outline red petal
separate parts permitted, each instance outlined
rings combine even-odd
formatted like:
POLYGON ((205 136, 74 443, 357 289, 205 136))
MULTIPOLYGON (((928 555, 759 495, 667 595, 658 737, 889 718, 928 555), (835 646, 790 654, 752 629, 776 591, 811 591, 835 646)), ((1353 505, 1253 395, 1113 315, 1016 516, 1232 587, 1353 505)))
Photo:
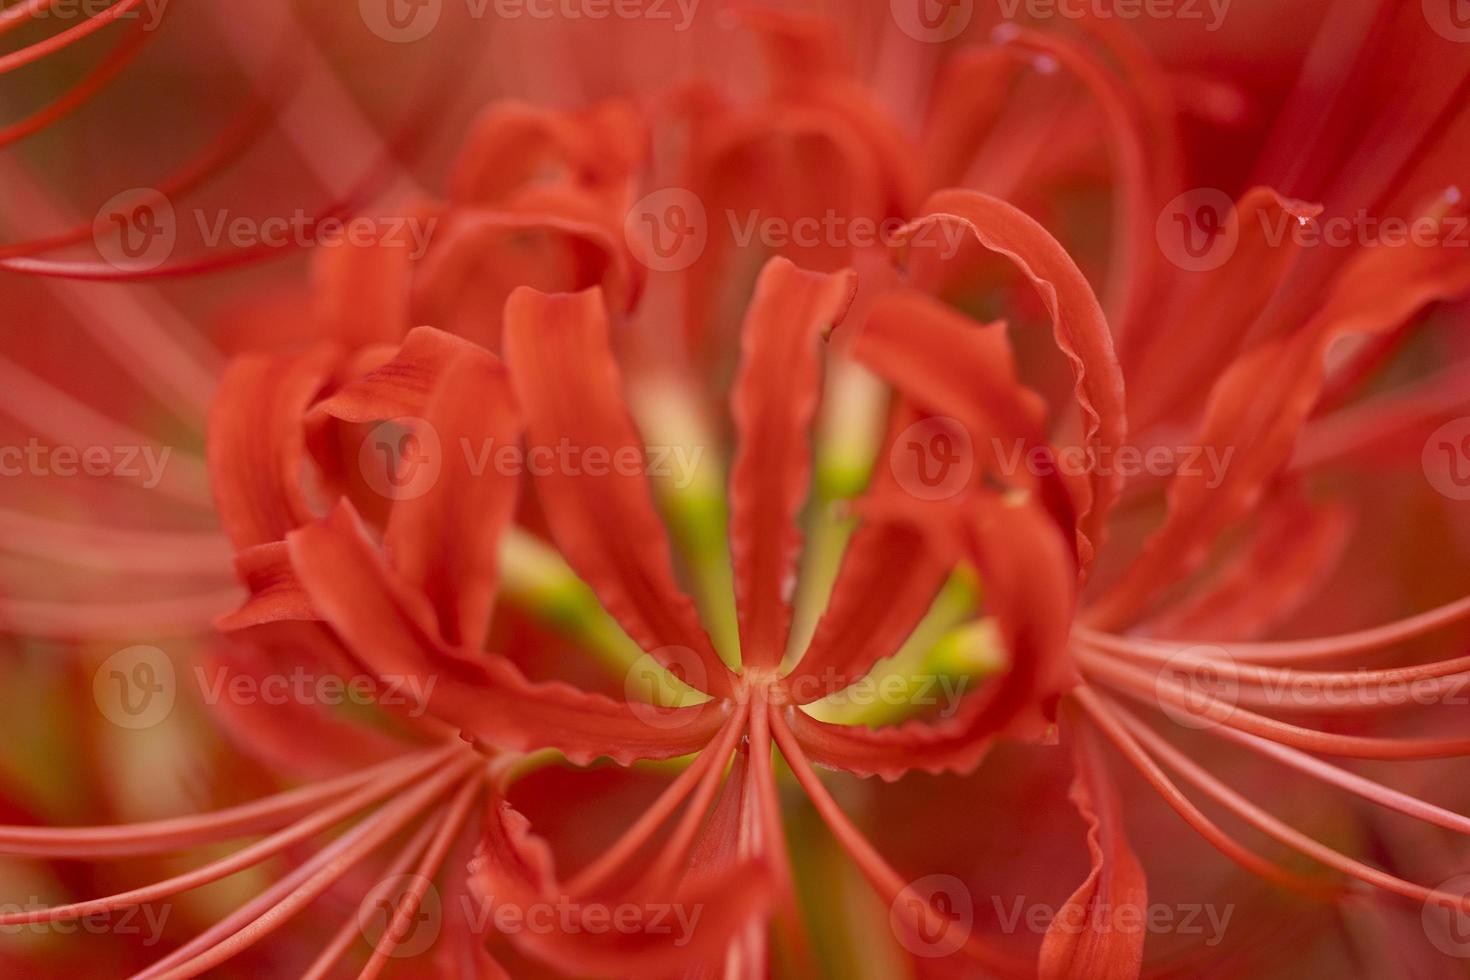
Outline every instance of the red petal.
POLYGON ((315 249, 313 253, 313 294, 324 337, 352 349, 374 343, 398 343, 410 325, 408 303, 411 274, 411 251, 409 243, 379 239, 365 245, 354 244, 349 240, 315 249))
POLYGON ((497 206, 530 184, 547 181, 549 171, 559 181, 612 192, 618 190, 643 159, 647 137, 646 128, 636 108, 624 101, 610 100, 574 114, 508 101, 491 106, 476 123, 454 165, 451 177, 451 197, 457 207, 497 206))
MULTIPOLYGON (((1228 260, 1217 269, 1184 281, 1196 284, 1182 291, 1170 308, 1150 324, 1154 329, 1141 355, 1130 363, 1129 377, 1145 378, 1149 381, 1130 390, 1129 416, 1137 432, 1160 421, 1196 409, 1218 374, 1247 340, 1246 326, 1253 324, 1276 292, 1300 252, 1299 238, 1291 233, 1290 222, 1319 215, 1322 206, 1286 199, 1270 188, 1256 187, 1245 193, 1224 220, 1234 227, 1237 242, 1228 260), (1169 325, 1187 319, 1191 326, 1187 333, 1169 329, 1169 325)), ((1143 339, 1136 333, 1130 335, 1130 343, 1143 339)))
POLYGON ((445 367, 422 414, 424 423, 437 434, 441 460, 440 473, 427 493, 394 502, 385 531, 384 546, 396 572, 411 586, 423 592, 434 606, 443 638, 449 645, 475 649, 483 647, 489 627, 497 584, 500 538, 512 518, 519 482, 517 475, 494 465, 494 453, 504 446, 516 446, 520 425, 506 370, 497 358, 485 351, 470 348, 445 367))
MULTIPOLYGON (((908 401, 928 412, 958 421, 969 439, 975 470, 971 483, 982 487, 990 476, 998 484, 1035 489, 1063 529, 1078 534, 1070 493, 1055 467, 1049 467, 1038 477, 1009 461, 1030 459, 1033 451, 1052 452, 1044 434, 1045 406, 1040 397, 1019 382, 1004 323, 981 325, 938 300, 913 290, 895 289, 877 297, 854 344, 854 357, 898 389, 908 401)), ((879 471, 889 486, 902 487, 887 477, 897 475, 891 467, 879 471)), ((889 441, 887 458, 908 448, 889 441)), ((905 416, 895 417, 895 437, 898 423, 912 421, 905 416)))
POLYGON ((705 676, 684 679, 718 697, 731 691, 731 674, 718 657, 700 623, 693 603, 676 585, 666 532, 655 510, 645 470, 644 448, 622 396, 618 370, 609 345, 606 315, 599 290, 551 297, 523 287, 512 294, 506 308, 506 351, 517 396, 527 422, 528 457, 556 459, 566 449, 568 464, 536 467, 535 483, 553 535, 564 556, 636 642, 666 666, 684 664, 691 652, 705 676), (589 450, 605 451, 611 463, 591 470, 589 450))
POLYGON ((995 736, 1008 733, 1029 737, 1038 734, 1049 719, 1056 699, 1077 682, 1067 647, 1074 597, 1075 564, 1063 538, 1048 515, 1034 504, 986 497, 975 502, 981 512, 974 528, 974 558, 983 579, 988 610, 995 616, 1010 659, 1009 671, 982 691, 965 696, 953 717, 936 722, 918 721, 877 729, 819 723, 795 708, 788 710, 787 722, 813 761, 864 776, 878 775, 888 781, 915 769, 928 772, 969 771, 980 761, 995 736))
POLYGON ((1077 770, 1070 796, 1089 827, 1087 841, 1092 860, 1092 872, 1058 911, 1043 940, 1039 968, 1041 980, 1069 980, 1080 976, 1102 980, 1132 980, 1140 975, 1148 910, 1147 885, 1142 868, 1124 836, 1119 798, 1092 733, 1078 726, 1071 731, 1077 770))
POLYGON ((845 551, 831 597, 806 651, 786 679, 786 686, 798 704, 808 703, 842 689, 864 676, 878 659, 893 655, 933 604, 957 557, 944 535, 934 533, 933 522, 916 518, 901 501, 867 501, 863 520, 845 551))
POLYGON ((808 431, 819 396, 821 335, 841 320, 856 293, 856 275, 850 271, 828 275, 805 272, 783 258, 772 259, 762 272, 742 330, 743 357, 731 401, 738 446, 730 480, 731 512, 731 550, 744 665, 775 667, 785 654, 791 615, 790 602, 802 538, 794 522, 808 490, 811 465, 808 431))
POLYGON ((238 575, 251 594, 243 607, 216 620, 215 625, 221 631, 232 631, 272 622, 291 621, 310 621, 318 618, 291 565, 288 550, 284 540, 245 548, 236 555, 235 566, 238 575))
POLYGON ((601 285, 617 309, 630 308, 640 288, 639 267, 632 266, 619 230, 612 228, 599 201, 565 187, 528 191, 504 210, 460 212, 436 238, 434 248, 421 265, 414 284, 413 317, 496 350, 500 346, 505 302, 513 290, 524 285, 547 292, 572 292, 601 285))
POLYGON ((296 357, 255 355, 237 358, 224 373, 208 423, 207 456, 211 484, 221 523, 237 550, 278 540, 314 518, 302 487, 306 457, 303 413, 325 384, 338 355, 329 347, 318 347, 296 357))
POLYGON ((652 709, 589 694, 562 683, 532 684, 503 657, 464 654, 444 646, 434 634, 433 616, 423 599, 395 578, 368 541, 351 507, 344 503, 326 520, 294 532, 288 539, 294 566, 314 606, 340 636, 347 651, 381 679, 416 680, 433 716, 460 727, 467 735, 499 747, 523 751, 553 747, 581 765, 605 755, 624 765, 641 758, 671 758, 703 748, 725 719, 724 702, 672 709, 652 709), (660 712, 655 722, 646 721, 650 709, 660 712))
MULTIPOLYGON (((1122 376, 1108 326, 1091 286, 1061 245, 1041 226, 1015 207, 983 194, 961 190, 945 190, 932 195, 924 205, 924 215, 905 228, 908 241, 930 224, 956 220, 987 249, 1008 257, 1034 285, 1052 318, 1056 343, 1072 365, 1077 401, 1085 422, 1083 440, 1103 458, 1111 458, 1124 441, 1127 429, 1122 376)), ((1079 549, 1084 567, 1090 562, 1094 545, 1099 540, 1105 516, 1122 483, 1116 474, 1099 472, 1111 467, 1094 467, 1089 498, 1079 506, 1079 549)))
POLYGON ((510 936, 520 948, 570 975, 664 976, 687 965, 721 957, 732 938, 764 910, 771 885, 769 872, 757 861, 728 865, 701 880, 692 880, 673 895, 628 896, 620 900, 567 896, 556 880, 553 858, 545 841, 534 835, 526 818, 502 799, 495 798, 490 823, 472 867, 472 886, 483 901, 493 901, 497 908, 517 908, 545 928, 522 928, 510 936), (623 913, 634 926, 626 929, 612 928, 610 912, 622 906, 631 908, 623 913))
POLYGON ((1141 613, 1160 590, 1200 567, 1217 535, 1255 507, 1267 485, 1290 460, 1300 432, 1323 390, 1327 349, 1338 337, 1377 333, 1396 327, 1426 304, 1462 294, 1470 285, 1470 266, 1459 249, 1447 244, 1407 244, 1364 249, 1348 263, 1320 311, 1291 334, 1270 337, 1234 361, 1212 390, 1196 444, 1213 450, 1221 460, 1227 450, 1234 452, 1221 475, 1181 471, 1169 485, 1169 516, 1121 581, 1089 611, 1089 621, 1109 630, 1120 627, 1141 613))

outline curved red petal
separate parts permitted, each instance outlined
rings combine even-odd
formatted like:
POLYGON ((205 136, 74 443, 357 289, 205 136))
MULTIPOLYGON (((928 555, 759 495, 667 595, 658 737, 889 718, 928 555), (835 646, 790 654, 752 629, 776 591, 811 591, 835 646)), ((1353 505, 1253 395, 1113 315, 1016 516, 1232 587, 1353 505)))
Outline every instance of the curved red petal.
POLYGON ((730 479, 731 547, 743 665, 775 667, 785 654, 791 615, 790 601, 802 537, 794 521, 808 491, 811 463, 808 431, 819 398, 821 336, 842 320, 856 293, 856 275, 850 271, 827 275, 808 272, 779 257, 768 262, 760 277, 742 329, 743 356, 732 396, 732 412, 738 445, 730 479))
MULTIPOLYGON (((1038 223, 1006 202, 977 192, 951 189, 935 193, 925 203, 922 216, 905 228, 905 243, 930 224, 957 220, 985 248, 1009 258, 1033 284, 1052 318, 1056 343, 1072 365, 1077 402, 1084 419, 1083 441, 1100 455, 1110 457, 1124 442, 1127 428, 1123 379, 1106 320, 1090 285, 1064 248, 1038 223)), ((1120 477, 1097 466, 1091 474, 1089 499, 1079 507, 1079 551, 1085 568, 1090 562, 1108 510, 1121 487, 1120 477)))
POLYGON ((671 560, 667 532, 656 511, 646 473, 645 450, 624 401, 617 366, 609 345, 607 317, 599 290, 549 296, 524 287, 513 293, 506 307, 506 354, 515 391, 527 423, 527 458, 548 461, 535 467, 535 484, 552 533, 563 555, 632 638, 665 666, 682 665, 692 656, 705 676, 685 679, 717 697, 731 691, 731 674, 715 653, 691 600, 678 588, 671 560))

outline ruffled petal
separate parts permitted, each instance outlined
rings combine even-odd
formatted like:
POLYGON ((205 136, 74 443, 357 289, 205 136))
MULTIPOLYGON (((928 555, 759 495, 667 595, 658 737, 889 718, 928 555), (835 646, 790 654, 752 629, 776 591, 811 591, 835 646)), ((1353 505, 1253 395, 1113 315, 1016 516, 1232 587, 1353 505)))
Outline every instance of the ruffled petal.
MULTIPOLYGON (((1107 323, 1089 283, 1060 244, 1036 222, 1009 204, 984 194, 961 190, 945 190, 932 195, 925 203, 922 216, 905 228, 906 243, 935 223, 958 222, 986 248, 1010 259, 1035 287, 1052 318, 1056 343, 1072 365, 1077 402, 1084 421, 1083 442, 1101 458, 1111 458, 1125 440, 1127 427, 1122 376, 1107 323)), ((1078 506, 1079 533, 1078 548, 1084 568, 1089 565, 1108 510, 1121 485, 1121 478, 1108 467, 1094 467, 1089 481, 1090 489, 1078 506)))
POLYGON ((621 100, 607 100, 575 114, 507 100, 489 107, 475 124, 453 166, 450 180, 451 198, 456 207, 496 207, 530 184, 556 182, 612 194, 620 190, 644 156, 647 139, 646 125, 635 107, 621 100))
POLYGON ((725 719, 725 704, 713 702, 682 708, 663 709, 626 703, 586 693, 562 683, 533 684, 503 657, 467 655, 445 646, 435 635, 434 613, 425 601, 396 578, 369 542, 350 505, 342 503, 328 519, 292 533, 288 538, 293 564, 314 606, 342 640, 349 653, 385 683, 413 683, 433 716, 461 728, 465 736, 502 748, 523 751, 556 747, 579 765, 604 755, 623 765, 643 758, 672 758, 703 748, 725 719))
POLYGON ((805 272, 783 258, 771 259, 761 275, 742 330, 743 355, 731 402, 738 446, 731 475, 731 547, 743 665, 774 667, 785 654, 791 615, 790 602, 802 538, 794 521, 808 490, 811 465, 808 431, 819 398, 821 337, 842 319, 856 292, 856 276, 851 271, 829 275, 805 272))
POLYGON ((893 655, 928 611, 959 555, 951 537, 934 531, 933 522, 913 513, 916 505, 890 496, 885 500, 866 500, 862 505, 863 520, 845 551, 829 602, 802 657, 786 677, 785 684, 797 704, 805 704, 840 691, 865 675, 879 659, 893 655))
POLYGON ((892 780, 912 770, 965 772, 975 768, 996 736, 1036 737, 1051 723, 1057 699, 1077 682, 1067 646, 1074 602, 1075 563, 1063 537, 1043 509, 1019 497, 977 499, 970 549, 984 584, 987 608, 996 618, 1010 661, 1008 671, 981 691, 964 696, 952 718, 935 721, 920 720, 878 729, 820 723, 794 708, 788 710, 787 723, 813 761, 860 775, 892 780))
POLYGON ((500 346, 505 302, 514 289, 524 285, 548 292, 572 292, 600 285, 617 310, 630 308, 641 286, 640 268, 631 263, 624 244, 599 201, 570 188, 538 188, 522 194, 499 211, 475 210, 459 213, 439 235, 415 278, 412 307, 415 318, 494 349, 500 346))
POLYGON ((291 565, 288 549, 283 540, 245 548, 236 555, 235 564, 237 575, 249 591, 249 596, 242 607, 216 620, 215 625, 219 630, 228 632, 274 622, 314 620, 318 618, 291 565))
POLYGON ((1458 296, 1470 288, 1470 264, 1442 231, 1433 245, 1410 243, 1365 248, 1348 263, 1318 313, 1288 335, 1272 336, 1245 353, 1228 368, 1212 390, 1196 444, 1230 460, 1222 475, 1180 471, 1169 484, 1169 513, 1164 524, 1146 543, 1144 552, 1112 590, 1088 610, 1089 621, 1107 629, 1117 629, 1139 615, 1162 589, 1200 567, 1218 534, 1255 508, 1268 484, 1290 460, 1300 432, 1323 390, 1327 350, 1337 338, 1360 334, 1371 335, 1394 328, 1429 303, 1458 296))
POLYGON ((618 369, 609 345, 607 320, 599 290, 551 297, 523 287, 512 294, 506 310, 506 354, 515 390, 527 423, 527 458, 552 534, 569 563, 635 641, 663 664, 688 671, 690 656, 704 677, 684 677, 689 684, 719 697, 731 691, 731 673, 719 659, 699 621, 693 602, 678 588, 671 563, 667 532, 655 510, 646 473, 644 448, 622 396, 618 369))
POLYGON ((289 531, 314 519, 303 486, 307 456, 303 414, 329 379, 338 354, 325 345, 296 356, 249 355, 236 359, 224 373, 209 420, 206 452, 212 490, 222 526, 237 550, 282 539, 289 531))
POLYGON ((660 895, 631 894, 614 899, 568 896, 557 880, 553 857, 546 841, 534 834, 528 820, 503 799, 494 798, 487 830, 471 868, 473 890, 485 900, 521 911, 530 927, 510 935, 519 948, 570 975, 602 975, 663 976, 707 960, 720 961, 731 939, 765 910, 771 887, 771 874, 760 861, 728 862, 714 873, 691 879, 675 893, 660 895), (614 927, 613 914, 622 909, 624 927, 614 927))
MULTIPOLYGON (((905 399, 925 412, 958 422, 969 441, 969 447, 952 447, 960 465, 972 465, 971 485, 995 484, 1034 490, 1068 535, 1079 534, 1070 492, 1055 465, 1033 466, 1037 452, 1053 461, 1053 451, 1045 436, 1045 403, 1019 381, 1004 323, 981 325, 936 299, 914 290, 896 289, 883 293, 873 304, 854 345, 854 357, 901 392, 905 399)), ((894 445, 890 439, 888 453, 929 452, 923 445, 894 445)), ((881 478, 892 484, 897 474, 893 466, 880 469, 881 478)), ((931 459, 921 463, 927 472, 931 459)))
POLYGON ((1077 772, 1069 795, 1088 826, 1087 842, 1092 861, 1092 871, 1055 915, 1042 943, 1038 974, 1042 980, 1069 980, 1080 976, 1102 980, 1133 980, 1140 975, 1148 904, 1147 886, 1142 867, 1124 835, 1119 795, 1092 734, 1079 726, 1071 731, 1077 772))
POLYGON ((427 596, 435 608, 442 638, 450 645, 479 650, 485 643, 496 593, 500 540, 513 515, 519 483, 518 474, 493 465, 494 453, 505 446, 515 446, 521 427, 504 364, 488 352, 473 348, 463 352, 445 368, 423 410, 422 419, 440 446, 440 472, 426 493, 394 501, 384 535, 384 547, 398 576, 427 596))

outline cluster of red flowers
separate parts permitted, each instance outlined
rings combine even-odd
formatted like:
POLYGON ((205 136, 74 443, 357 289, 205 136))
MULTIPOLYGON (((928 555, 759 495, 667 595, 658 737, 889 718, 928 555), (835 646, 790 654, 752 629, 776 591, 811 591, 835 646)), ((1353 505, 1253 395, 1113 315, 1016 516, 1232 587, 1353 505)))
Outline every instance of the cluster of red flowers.
MULTIPOLYGON (((12 321, 0 363, 5 470, 0 625, 15 641, 4 669, 27 732, 8 739, 0 846, 0 964, 33 975, 199 975, 1105 977, 1383 972, 1456 975, 1470 901, 1464 854, 1436 835, 1470 833, 1458 768, 1470 752, 1460 693, 1470 676, 1464 499, 1470 498, 1470 362, 1462 359, 1470 241, 1457 175, 1470 148, 1470 42, 1428 7, 1367 0, 1240 13, 1248 40, 1275 17, 1286 41, 1255 59, 1141 30, 1114 4, 985 12, 970 3, 895 0, 826 16, 748 4, 663 26, 652 3, 497 16, 496 35, 543 54, 561 80, 541 101, 494 100, 458 139, 442 199, 417 185, 411 160, 457 113, 377 137, 312 35, 259 12, 223 29, 259 89, 216 146, 153 187, 113 195, 94 221, 0 247, 15 302, 69 324, 40 339, 12 321), (272 124, 312 163, 351 148, 359 169, 281 243, 186 200, 249 153, 272 124), (1412 235, 1300 233, 1354 215, 1402 222, 1412 235), (216 232, 203 257, 175 254, 184 213, 216 232), (260 260, 306 248, 308 271, 260 260), (62 471, 63 448, 97 469, 62 471)), ((135 28, 61 97, 0 132, 0 147, 46 130, 98 97, 155 33, 148 6, 124 0, 0 59, 0 74, 46 62, 115 20, 135 28)), ((385 45, 431 43, 444 5, 390 3, 357 25, 385 45)), ((5 163, 27 217, 66 225, 67 207, 38 169, 5 163)), ((430 94, 474 90, 464 62, 428 66, 430 94)), ((60 0, 27 0, 0 13, 0 33, 41 17, 60 0)))

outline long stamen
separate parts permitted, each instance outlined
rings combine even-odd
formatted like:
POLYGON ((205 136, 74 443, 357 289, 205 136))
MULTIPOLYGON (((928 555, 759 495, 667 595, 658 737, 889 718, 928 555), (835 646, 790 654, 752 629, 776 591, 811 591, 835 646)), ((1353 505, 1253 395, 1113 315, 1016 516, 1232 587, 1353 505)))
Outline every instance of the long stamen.
POLYGON ((1088 673, 1098 676, 1132 698, 1151 705, 1162 699, 1199 715, 1205 719, 1299 748, 1326 754, 1368 759, 1425 759, 1470 756, 1470 737, 1448 738, 1408 738, 1396 739, 1328 733, 1291 724, 1251 712, 1201 691, 1193 691, 1181 684, 1079 649, 1076 654, 1088 673))
POLYGON ((689 795, 717 760, 727 758, 739 731, 732 731, 737 717, 733 715, 721 730, 712 747, 700 752, 695 758, 639 817, 607 850, 568 882, 567 889, 569 894, 588 895, 602 889, 648 841, 652 835, 689 795))
POLYGON ((1236 703, 1259 707, 1311 710, 1315 712, 1343 712, 1404 707, 1424 703, 1424 699, 1459 691, 1470 678, 1470 656, 1407 667, 1351 671, 1320 671, 1241 664, 1210 655, 1207 650, 1195 655, 1190 648, 1172 658, 1160 658, 1155 651, 1145 658, 1151 662, 1192 665, 1243 685, 1233 697, 1236 703), (1413 685, 1413 699, 1405 697, 1406 685, 1413 685), (1324 697, 1323 692, 1337 692, 1335 697, 1324 697))
POLYGON ((428 756, 420 755, 410 759, 398 759, 311 786, 294 789, 242 805, 205 814, 117 826, 63 827, 0 826, 0 854, 50 858, 71 858, 126 857, 172 852, 199 845, 246 836, 284 823, 326 801, 397 772, 420 769, 428 756))
POLYGON ((227 857, 169 879, 113 895, 71 904, 0 915, 0 926, 69 920, 154 901, 216 881, 258 864, 293 845, 324 831, 367 806, 379 801, 442 765, 455 753, 463 750, 461 746, 451 746, 418 765, 368 784, 337 803, 321 810, 301 821, 227 857))
POLYGON ((725 775, 725 764, 745 730, 746 721, 751 710, 748 702, 741 702, 726 728, 724 737, 706 752, 713 752, 713 763, 706 771, 665 848, 642 882, 651 892, 667 892, 677 879, 685 864, 692 845, 725 775))
POLYGON ((92 524, 74 524, 0 507, 0 548, 13 553, 30 555, 53 562, 85 567, 198 577, 212 575, 227 580, 232 554, 228 540, 218 532, 128 529, 92 524))
MULTIPOLYGON (((836 838, 885 902, 892 902, 908 888, 904 878, 882 858, 857 828, 852 825, 821 781, 781 714, 774 711, 771 716, 772 734, 797 779, 836 838)), ((1003 976, 1025 976, 1034 974, 1034 966, 993 947, 973 933, 966 938, 964 950, 981 965, 1003 976)), ((931 906, 924 914, 938 921, 947 920, 925 900, 931 906)))
MULTIPOLYGON (((31 136, 78 109, 104 88, 130 64, 154 32, 147 30, 145 22, 141 22, 90 72, 53 102, 27 117, 0 129, 0 149, 31 136)), ((27 5, 0 12, 0 34, 18 22, 2 19, 27 5)), ((41 0, 47 4, 55 0, 41 0)))
POLYGON ((771 716, 777 709, 775 705, 761 703, 752 711, 750 732, 752 759, 750 775, 763 842, 763 853, 768 856, 775 875, 778 897, 778 928, 791 956, 799 966, 795 975, 809 976, 815 973, 814 959, 796 899, 793 883, 794 877, 777 794, 777 785, 771 759, 772 744, 771 716))
POLYGON ((160 980, 187 980, 227 961, 272 933, 344 876, 354 866, 393 835, 454 783, 484 761, 477 758, 467 758, 442 770, 414 790, 365 820, 345 836, 352 840, 340 853, 314 871, 297 890, 246 926, 200 955, 160 975, 160 980))
MULTIPOLYGON (((0 411, 52 439, 74 445, 129 446, 143 447, 156 445, 156 441, 95 410, 5 358, 0 357, 0 411)), ((203 459, 180 451, 171 451, 155 489, 185 503, 204 509, 213 508, 203 459)))
POLYGON ((1259 830, 1321 863, 1369 884, 1420 903, 1433 902, 1470 913, 1470 896, 1455 895, 1412 883, 1348 857, 1282 822, 1227 786, 1124 709, 1117 705, 1115 709, 1119 719, 1137 739, 1145 744, 1150 752, 1216 801, 1259 830))
POLYGON ((1316 758, 1293 748, 1226 727, 1208 729, 1211 733, 1234 741, 1255 751, 1379 805, 1461 834, 1470 835, 1470 817, 1446 809, 1316 758))
POLYGON ((477 774, 465 783, 450 804, 434 837, 415 870, 410 887, 398 900, 394 914, 385 931, 375 946, 373 954, 358 976, 358 980, 374 980, 382 971, 389 957, 398 946, 429 885, 430 879, 436 875, 469 817, 473 806, 485 786, 483 777, 477 774))
POLYGON ((1199 809, 1172 781, 1119 722, 1115 715, 1116 707, 1111 700, 1098 695, 1084 684, 1071 692, 1103 732, 1168 805, 1210 844, 1248 871, 1264 879, 1275 882, 1295 892, 1322 900, 1332 900, 1341 894, 1341 890, 1325 883, 1304 877, 1258 855, 1226 832, 1199 809))
MULTIPOLYGON (((346 918, 309 967, 303 972, 301 980, 324 980, 362 935, 362 925, 356 915, 346 918)), ((422 856, 444 823, 444 814, 425 820, 383 873, 381 880, 393 880, 406 873, 422 856)))
MULTIPOLYGON (((1207 641, 1189 641, 1189 645, 1207 645, 1220 648, 1237 660, 1261 664, 1274 664, 1321 659, 1329 660, 1376 652, 1470 618, 1470 595, 1416 615, 1377 627, 1336 636, 1308 640, 1211 644, 1207 641)), ((1180 649, 1181 642, 1119 636, 1078 625, 1074 634, 1089 645, 1111 652, 1157 660, 1166 660, 1180 649)))
POLYGON ((144 0, 119 0, 111 6, 90 16, 82 22, 44 40, 0 57, 0 74, 4 74, 37 61, 78 41, 117 20, 129 16, 144 0))

